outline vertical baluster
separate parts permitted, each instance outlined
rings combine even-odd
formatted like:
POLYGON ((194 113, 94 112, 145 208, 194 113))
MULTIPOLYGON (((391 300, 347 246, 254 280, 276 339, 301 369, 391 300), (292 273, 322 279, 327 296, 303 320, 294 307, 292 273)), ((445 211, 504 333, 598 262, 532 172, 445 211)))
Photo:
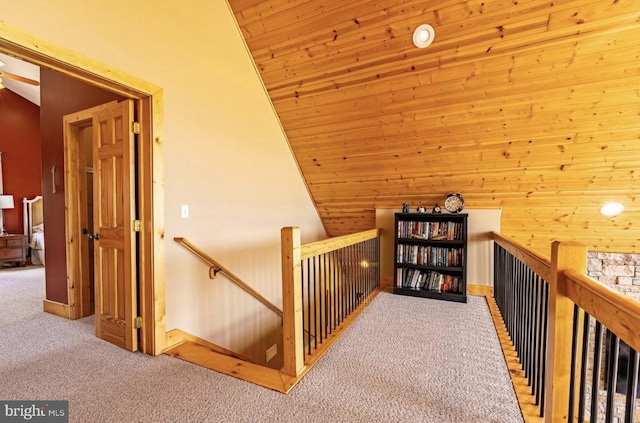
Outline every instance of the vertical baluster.
POLYGON ((363 290, 363 297, 362 295, 363 300, 368 297, 368 292, 370 281, 370 271, 372 265, 371 258, 369 252, 369 246, 367 242, 362 244, 363 254, 363 262, 368 264, 365 267, 361 266, 361 270, 363 274, 363 280, 364 282, 362 286, 363 290))
POLYGON ((572 340, 571 361, 570 388, 569 386, 569 400, 568 421, 572 422, 574 419, 576 393, 576 384, 577 380, 576 376, 579 363, 578 360, 578 354, 580 343, 580 331, 581 327, 580 322, 580 308, 574 304, 572 340))
POLYGON ((591 421, 597 421, 598 411, 599 382, 601 375, 601 363, 603 332, 601 323, 596 320, 595 329, 593 363, 591 391, 590 417, 591 421))
POLYGON ((355 263, 357 256, 355 246, 349 246, 350 258, 349 262, 350 266, 351 290, 351 307, 349 311, 350 314, 355 310, 357 301, 357 297, 356 293, 357 289, 357 281, 356 277, 357 271, 355 263))
POLYGON ((347 314, 346 311, 347 297, 346 297, 348 290, 347 286, 348 280, 347 271, 348 273, 347 266, 347 258, 346 251, 344 248, 340 248, 340 266, 339 271, 341 280, 342 292, 342 304, 343 308, 342 309, 342 319, 344 320, 347 314))
POLYGON ((503 247, 499 247, 500 255, 500 264, 499 268, 501 273, 498 278, 500 285, 500 310, 506 327, 506 316, 507 312, 506 308, 507 296, 507 287, 506 281, 507 275, 506 251, 503 247))
POLYGON ((609 423, 613 423, 615 415, 615 389, 617 382, 617 374, 619 350, 619 338, 612 332, 607 329, 607 354, 606 358, 607 362, 606 373, 606 378, 607 382, 606 389, 607 393, 606 398, 606 407, 605 422, 609 423))
POLYGON ((322 316, 322 311, 323 307, 322 298, 321 273, 321 263, 322 259, 321 255, 319 255, 314 257, 314 289, 316 293, 314 303, 316 307, 315 312, 315 318, 318 334, 318 345, 322 345, 323 341, 322 316))
POLYGON ((539 383, 538 376, 539 376, 538 357, 540 346, 540 337, 541 319, 540 306, 541 302, 540 299, 541 295, 540 291, 541 287, 540 279, 538 275, 534 274, 532 283, 533 287, 533 317, 534 321, 533 328, 532 364, 531 384, 530 385, 531 389, 530 391, 532 395, 535 395, 536 390, 539 383))
POLYGON ((338 283, 338 275, 336 272, 337 264, 337 257, 338 253, 336 251, 332 251, 331 254, 332 259, 331 262, 331 278, 333 281, 333 314, 334 312, 333 321, 333 327, 334 331, 338 326, 340 321, 340 292, 338 283))
MULTIPOLYGON (((307 302, 307 338, 307 354, 311 355, 311 336, 315 337, 311 330, 311 267, 310 269, 311 263, 307 258, 304 262, 307 268, 306 274, 307 284, 307 296, 306 294, 307 302)), ((301 267, 304 269, 304 265, 301 267)), ((304 290, 304 283, 303 288, 304 290)), ((304 302, 304 295, 303 300, 304 302)))
POLYGON ((515 301, 516 306, 514 312, 515 324, 516 348, 522 368, 522 352, 523 348, 522 343, 523 321, 522 311, 523 307, 523 291, 522 276, 523 264, 518 260, 516 263, 516 303, 515 301))
POLYGON ((525 267, 525 277, 524 279, 526 284, 525 289, 525 331, 524 342, 523 357, 525 364, 525 377, 527 377, 529 386, 532 382, 531 377, 531 349, 532 341, 531 342, 533 322, 532 314, 532 280, 531 282, 532 271, 527 267, 525 267))
POLYGON ((372 292, 373 280, 372 276, 374 272, 374 256, 373 258, 374 250, 374 243, 368 243, 367 248, 368 253, 367 254, 367 262, 369 263, 369 267, 365 269, 367 277, 367 281, 365 297, 368 297, 369 293, 372 292))
MULTIPOLYGON (((304 308, 306 291, 305 290, 305 280, 307 276, 305 270, 305 266, 306 260, 301 260, 301 280, 302 288, 301 293, 303 306, 302 315, 303 344, 305 343, 305 337, 308 332, 307 323, 309 319, 305 316, 305 312, 304 308)), ((303 352, 306 350, 305 345, 303 345, 303 352)))
POLYGON ((540 416, 543 417, 545 408, 545 395, 544 395, 546 384, 546 360, 545 360, 547 348, 548 320, 549 292, 549 285, 547 281, 544 281, 543 288, 543 325, 542 344, 543 346, 541 350, 539 360, 541 371, 541 381, 536 402, 540 404, 540 416))
POLYGON ((312 307, 311 303, 312 299, 311 291, 311 260, 307 258, 306 262, 307 268, 307 309, 308 325, 309 339, 308 354, 311 355, 312 351, 312 336, 315 341, 315 335, 311 327, 311 313, 312 307))
POLYGON ((320 279, 322 286, 321 292, 323 297, 322 300, 322 328, 324 331, 324 337, 326 340, 329 333, 329 298, 327 290, 327 253, 325 253, 320 256, 322 260, 322 264, 320 272, 320 279))
POLYGON ((380 283, 381 272, 380 255, 381 257, 380 246, 380 238, 376 238, 375 249, 376 264, 375 279, 376 287, 378 287, 380 283))
POLYGON ((363 272, 362 261, 364 257, 363 245, 360 243, 355 246, 355 250, 357 251, 357 256, 354 265, 356 269, 357 276, 356 281, 358 287, 356 296, 357 294, 358 306, 362 303, 364 293, 363 284, 363 272))
POLYGON ((351 257, 350 251, 351 252, 349 247, 345 247, 345 264, 344 262, 345 269, 345 278, 346 298, 346 302, 345 319, 349 315, 351 311, 352 299, 352 285, 350 261, 351 257))
POLYGON ((333 280, 331 276, 331 265, 332 267, 331 253, 326 253, 325 255, 326 265, 325 270, 327 290, 327 326, 328 334, 332 334, 334 321, 333 320, 334 313, 333 306, 333 299, 334 295, 333 286, 333 280))
POLYGON ((505 299, 506 291, 505 283, 506 273, 506 264, 504 258, 505 249, 497 245, 497 250, 496 254, 498 265, 495 269, 500 269, 495 271, 494 272, 494 277, 497 284, 496 288, 498 292, 498 305, 500 310, 503 317, 503 321, 506 321, 505 299))
POLYGON ((584 311, 583 316, 582 341, 581 369, 580 371, 580 388, 578 410, 578 422, 585 422, 586 402, 587 371, 588 369, 589 345, 590 331, 590 315, 584 311))
POLYGON ((625 407, 625 414, 624 423, 633 423, 634 421, 635 405, 637 392, 638 382, 639 354, 636 350, 630 347, 630 352, 627 373, 627 391, 625 407))
POLYGON ((337 325, 341 324, 342 320, 342 314, 343 300, 342 296, 343 284, 343 280, 341 272, 342 266, 341 258, 341 254, 340 250, 336 250, 334 253, 336 256, 335 260, 336 264, 334 271, 334 277, 336 278, 337 284, 336 296, 337 298, 337 315, 338 313, 337 325))
POLYGON ((317 266, 317 256, 313 256, 313 267, 312 265, 313 272, 312 282, 313 286, 313 306, 314 326, 314 330, 315 338, 314 348, 317 349, 318 348, 318 344, 322 342, 318 316, 318 297, 317 266))
POLYGON ((512 314, 513 300, 512 289, 513 287, 512 282, 513 276, 512 261, 512 257, 508 256, 506 259, 506 268, 505 277, 506 287, 505 294, 506 292, 505 305, 505 321, 507 328, 507 330, 513 344, 513 329, 511 325, 513 320, 511 318, 512 314))

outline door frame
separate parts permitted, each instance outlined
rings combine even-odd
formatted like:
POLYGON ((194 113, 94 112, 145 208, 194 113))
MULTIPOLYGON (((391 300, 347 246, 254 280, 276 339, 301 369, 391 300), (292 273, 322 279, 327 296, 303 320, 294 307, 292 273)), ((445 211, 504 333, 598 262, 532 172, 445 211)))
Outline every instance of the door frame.
MULTIPOLYGON (((164 182, 162 122, 163 102, 163 94, 162 89, 148 82, 108 66, 76 52, 31 35, 0 21, 0 51, 22 58, 36 65, 55 70, 71 77, 137 101, 137 114, 140 126, 138 153, 138 202, 141 227, 139 242, 139 314, 142 318, 142 326, 140 330, 140 351, 152 355, 160 355, 167 346, 165 281, 164 272, 164 182)), ((72 286, 72 281, 68 278, 68 286, 72 286)), ((74 297, 69 296, 69 306, 74 297)))
POLYGON ((89 316, 94 313, 90 308, 88 295, 89 283, 93 283, 93 275, 89 275, 89 263, 88 250, 89 239, 82 232, 81 228, 89 228, 86 206, 88 198, 86 179, 81 177, 86 171, 86 152, 81 131, 92 126, 93 112, 97 110, 99 106, 81 111, 63 117, 64 137, 65 233, 66 239, 68 318, 77 319, 89 316))

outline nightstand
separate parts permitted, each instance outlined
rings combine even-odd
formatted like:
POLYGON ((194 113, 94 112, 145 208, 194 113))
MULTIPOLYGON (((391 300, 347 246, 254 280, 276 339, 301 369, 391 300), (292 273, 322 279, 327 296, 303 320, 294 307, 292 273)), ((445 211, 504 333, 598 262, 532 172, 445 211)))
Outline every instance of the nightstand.
POLYGON ((0 263, 11 262, 15 262, 22 266, 26 266, 27 246, 27 236, 20 234, 12 234, 4 236, 0 236, 0 263))

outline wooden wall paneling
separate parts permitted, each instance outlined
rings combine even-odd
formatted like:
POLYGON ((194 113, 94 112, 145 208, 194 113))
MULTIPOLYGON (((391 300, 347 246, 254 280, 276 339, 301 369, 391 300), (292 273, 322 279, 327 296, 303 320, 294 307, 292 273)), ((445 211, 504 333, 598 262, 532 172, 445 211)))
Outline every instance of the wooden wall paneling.
POLYGON ((503 232, 546 250, 558 233, 589 245, 622 251, 638 249, 630 221, 638 212, 636 201, 640 185, 635 170, 640 161, 634 146, 639 139, 638 92, 640 70, 637 66, 640 31, 637 7, 628 2, 577 0, 548 3, 541 0, 497 1, 490 4, 455 0, 437 3, 413 0, 379 3, 352 1, 345 3, 268 1, 258 4, 230 1, 321 217, 332 236, 370 228, 374 223, 374 206, 399 207, 403 202, 430 207, 450 192, 462 191, 469 207, 503 207, 503 232), (427 21, 436 27, 436 40, 428 49, 415 49, 411 43, 412 28, 427 21), (626 205, 625 216, 612 220, 598 215, 599 208, 606 199, 618 199, 626 205))

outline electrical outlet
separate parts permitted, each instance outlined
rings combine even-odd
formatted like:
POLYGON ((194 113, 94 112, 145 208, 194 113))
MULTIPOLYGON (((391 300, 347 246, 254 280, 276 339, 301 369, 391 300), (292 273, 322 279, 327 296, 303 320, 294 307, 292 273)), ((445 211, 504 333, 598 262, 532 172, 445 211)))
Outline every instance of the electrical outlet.
POLYGON ((268 362, 274 358, 277 354, 277 343, 266 350, 266 361, 268 362))
POLYGON ((189 206, 187 205, 181 205, 181 216, 184 220, 185 219, 189 218, 189 206))

